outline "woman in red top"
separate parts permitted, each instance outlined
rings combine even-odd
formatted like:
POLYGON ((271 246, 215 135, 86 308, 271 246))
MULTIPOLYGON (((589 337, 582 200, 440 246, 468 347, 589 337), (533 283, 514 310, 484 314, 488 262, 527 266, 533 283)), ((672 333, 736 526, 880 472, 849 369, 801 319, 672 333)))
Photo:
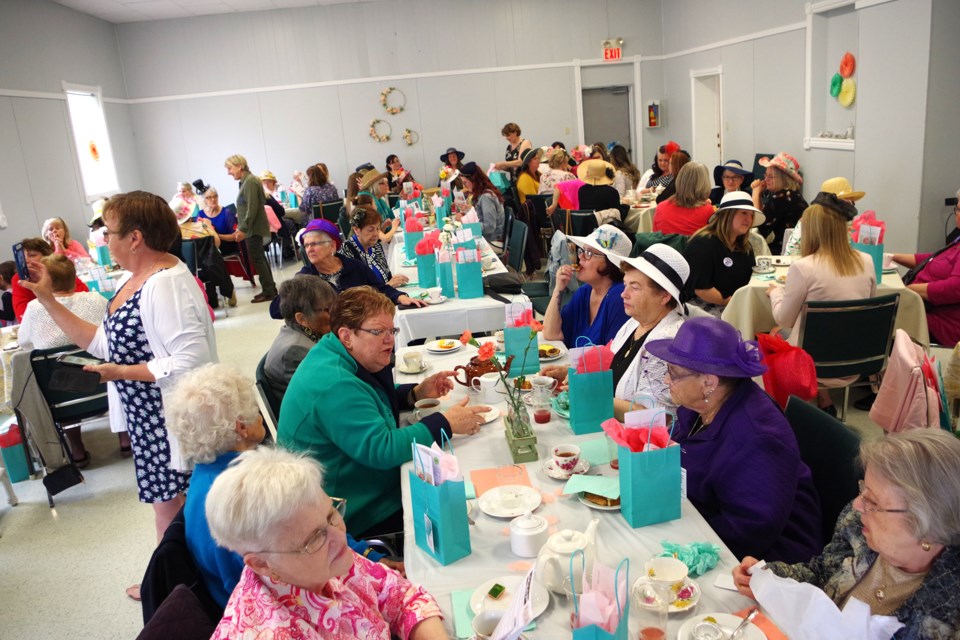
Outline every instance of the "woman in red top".
POLYGON ((657 205, 653 225, 653 231, 668 234, 674 233, 689 236, 706 225, 714 209, 708 198, 711 188, 709 173, 703 163, 691 162, 682 167, 676 177, 676 194, 657 205))
MULTIPOLYGON (((21 285, 19 275, 14 275, 11 281, 12 299, 13 308, 17 323, 21 322, 28 303, 36 297, 34 293, 21 285)), ((28 261, 37 261, 54 253, 53 249, 43 238, 25 238, 22 242, 25 255, 28 261)), ((75 292, 86 292, 89 288, 77 277, 75 292)))

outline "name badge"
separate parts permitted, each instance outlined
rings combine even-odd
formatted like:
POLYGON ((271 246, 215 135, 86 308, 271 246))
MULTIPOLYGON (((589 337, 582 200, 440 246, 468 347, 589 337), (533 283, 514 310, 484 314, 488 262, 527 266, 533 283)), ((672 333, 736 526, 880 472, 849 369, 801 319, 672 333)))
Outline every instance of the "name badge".
POLYGON ((733 264, 733 259, 729 257, 725 257, 722 262, 724 266, 730 268, 733 264))

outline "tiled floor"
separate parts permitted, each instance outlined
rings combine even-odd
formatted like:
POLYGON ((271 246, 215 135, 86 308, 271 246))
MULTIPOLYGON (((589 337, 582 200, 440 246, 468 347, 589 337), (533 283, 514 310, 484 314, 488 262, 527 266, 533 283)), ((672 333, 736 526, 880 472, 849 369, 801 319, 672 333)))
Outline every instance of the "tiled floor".
MULTIPOLYGON (((49 509, 41 481, 26 481, 14 485, 21 504, 12 508, 0 501, 0 640, 25 640, 59 638, 133 639, 142 627, 140 606, 126 598, 124 588, 139 581, 155 544, 152 508, 137 502, 133 476, 133 461, 119 457, 117 441, 105 422, 85 431, 85 439, 94 461, 84 473, 86 482, 57 496, 55 509, 49 509)), ((251 305, 248 300, 257 292, 246 283, 238 283, 239 306, 225 318, 221 310, 215 323, 220 358, 253 376, 257 363, 279 330, 280 322, 269 319, 266 305, 251 305)), ((851 409, 848 424, 866 437, 876 437, 881 431, 871 424, 864 413, 851 409)), ((294 275, 299 266, 290 264, 276 276, 278 281, 294 275)))

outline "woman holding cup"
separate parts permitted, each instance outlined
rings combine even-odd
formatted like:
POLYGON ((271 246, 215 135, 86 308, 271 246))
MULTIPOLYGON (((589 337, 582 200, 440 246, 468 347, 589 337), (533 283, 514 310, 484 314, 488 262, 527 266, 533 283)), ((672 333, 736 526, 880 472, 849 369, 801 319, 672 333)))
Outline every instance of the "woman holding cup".
POLYGON ((419 400, 441 398, 453 389, 453 371, 441 371, 416 384, 393 385, 392 361, 396 331, 394 324, 395 306, 387 297, 366 285, 342 291, 331 315, 331 329, 306 356, 288 386, 278 425, 278 442, 290 450, 307 452, 336 471, 328 477, 326 486, 332 494, 348 499, 352 507, 347 516, 347 526, 361 538, 403 530, 399 467, 412 459, 411 443, 439 443, 455 434, 472 435, 479 432, 487 406, 467 406, 467 398, 442 412, 425 415, 422 420, 400 430, 399 411, 412 409, 419 400))

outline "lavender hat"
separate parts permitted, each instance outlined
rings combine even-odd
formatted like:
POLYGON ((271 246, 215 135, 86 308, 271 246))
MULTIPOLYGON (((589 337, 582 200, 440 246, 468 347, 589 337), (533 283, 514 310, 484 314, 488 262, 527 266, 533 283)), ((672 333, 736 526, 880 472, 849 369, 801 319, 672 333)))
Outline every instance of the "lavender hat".
POLYGON ((768 369, 763 362, 758 343, 752 340, 742 341, 739 331, 725 321, 712 317, 688 318, 681 326, 674 338, 651 341, 645 348, 652 354, 668 363, 675 364, 697 372, 727 377, 743 378, 759 376, 768 369))

